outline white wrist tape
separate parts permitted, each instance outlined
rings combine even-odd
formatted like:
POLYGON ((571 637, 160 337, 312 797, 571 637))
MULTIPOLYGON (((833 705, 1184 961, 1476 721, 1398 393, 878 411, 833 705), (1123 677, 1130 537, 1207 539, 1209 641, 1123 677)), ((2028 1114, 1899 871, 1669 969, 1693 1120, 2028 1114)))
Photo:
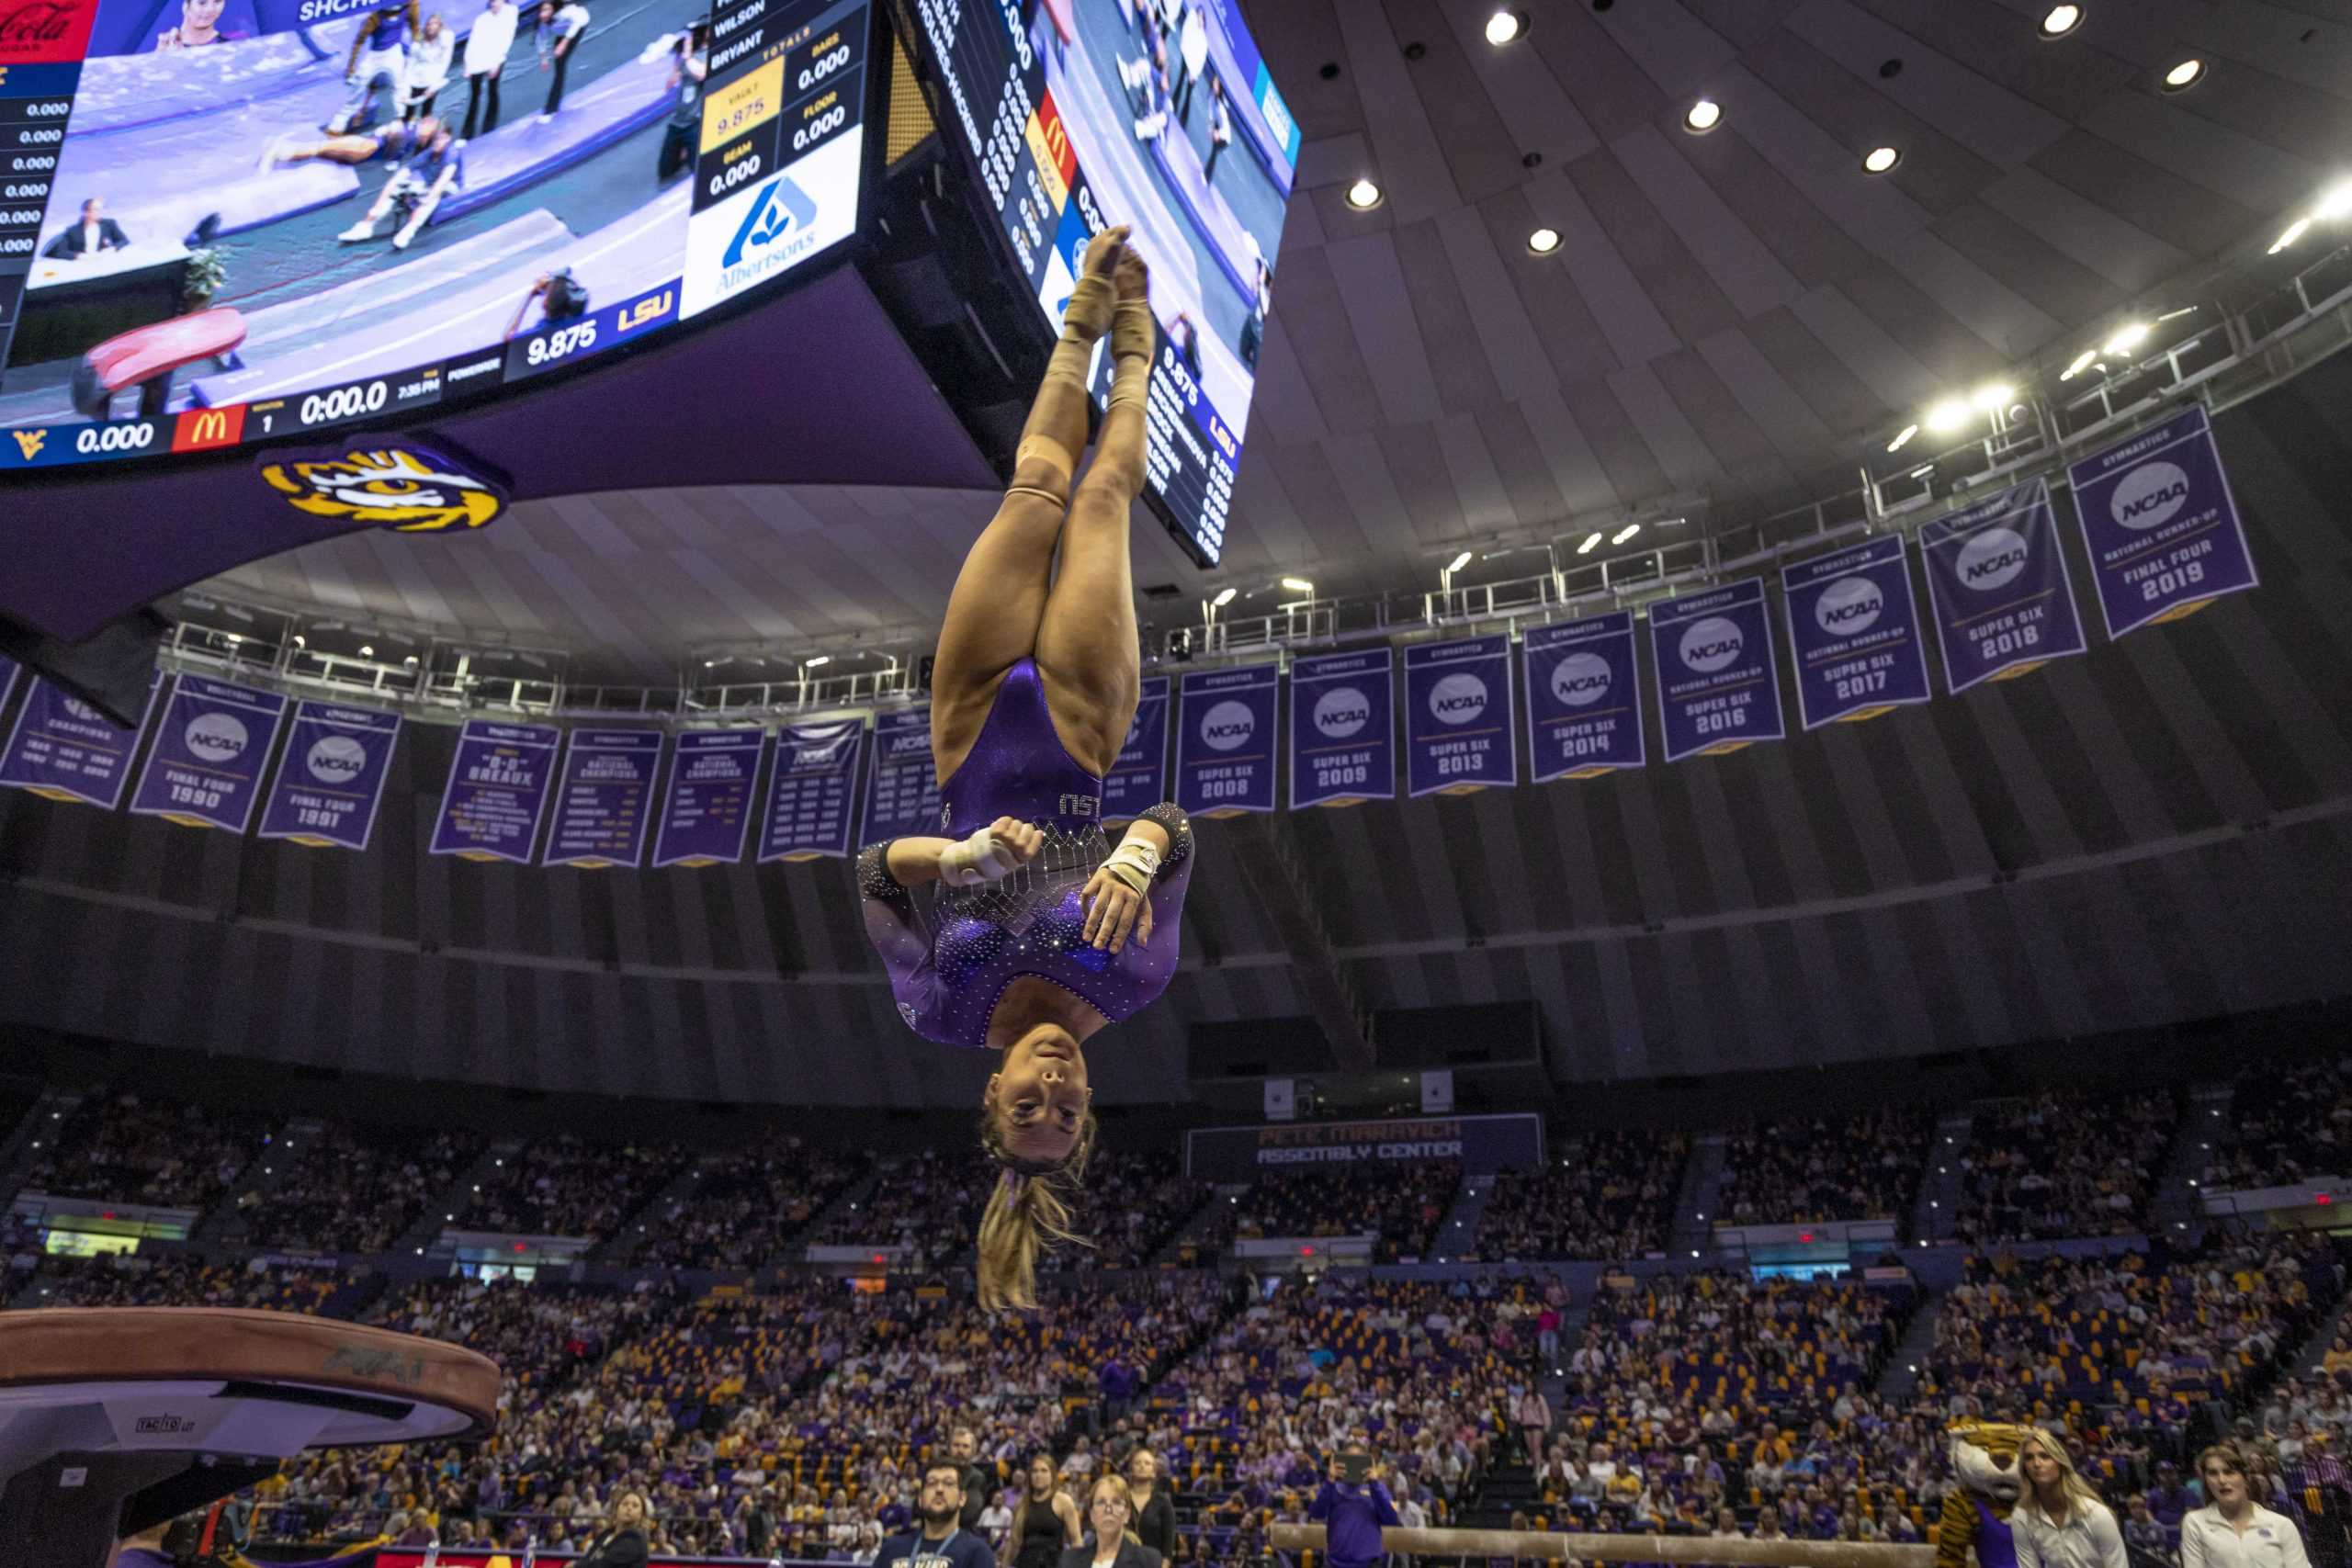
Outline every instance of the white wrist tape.
POLYGON ((1010 847, 1000 842, 989 829, 984 828, 942 851, 940 858, 940 880, 949 886, 967 887, 998 880, 1010 874, 1019 863, 1010 847))
POLYGON ((1137 894, 1145 893, 1160 867, 1162 857, 1159 851, 1144 841, 1131 838, 1123 840, 1109 859, 1104 862, 1102 869, 1137 894))

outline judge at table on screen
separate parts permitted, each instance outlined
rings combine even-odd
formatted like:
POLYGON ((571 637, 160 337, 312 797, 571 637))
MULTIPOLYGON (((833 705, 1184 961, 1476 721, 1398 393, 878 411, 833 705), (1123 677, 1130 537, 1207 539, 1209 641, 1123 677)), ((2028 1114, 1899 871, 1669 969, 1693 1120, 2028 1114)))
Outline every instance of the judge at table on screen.
POLYGON ((83 201, 80 221, 57 234, 43 250, 42 256, 52 259, 77 259, 104 250, 127 248, 130 243, 119 224, 104 215, 104 199, 94 197, 83 201))

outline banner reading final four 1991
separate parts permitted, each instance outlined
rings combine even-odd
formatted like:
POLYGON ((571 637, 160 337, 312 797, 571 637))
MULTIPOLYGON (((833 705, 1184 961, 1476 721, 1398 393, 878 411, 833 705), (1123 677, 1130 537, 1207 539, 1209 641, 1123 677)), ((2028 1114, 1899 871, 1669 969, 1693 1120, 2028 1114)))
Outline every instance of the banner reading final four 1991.
POLYGON ((1101 815, 1107 821, 1127 821, 1169 799, 1167 785, 1167 741, 1172 682, 1168 675, 1152 675, 1142 679, 1138 704, 1120 754, 1103 783, 1101 815))
POLYGON ((1294 659, 1290 673, 1289 797, 1291 808, 1350 806, 1372 799, 1393 799, 1396 794, 1393 703, 1393 651, 1384 645, 1376 649, 1294 659))
POLYGON ((2204 406, 2195 405, 2164 423, 2070 467, 2069 475, 2093 578, 2110 639, 2143 625, 2178 618, 2200 609, 2219 596, 2256 587, 2259 581, 2204 406))
POLYGON ((1405 739, 1408 795, 1416 798, 1433 794, 1466 794, 1489 786, 1511 786, 1517 783, 1514 707, 1509 637, 1500 634, 1435 643, 1411 644, 1405 647, 1405 739))
POLYGON ((430 854, 528 864, 548 800, 562 732, 555 727, 469 720, 461 728, 429 849, 430 854))
POLYGON ((133 814, 160 816, 182 825, 244 831, 260 795, 260 783, 288 704, 284 695, 184 673, 175 682, 130 807, 133 814))
POLYGON ((1701 593, 1652 603, 1648 615, 1666 761, 1733 751, 1757 741, 1783 739, 1785 734, 1774 647, 1762 580, 1748 578, 1701 593))
POLYGON ((283 839, 312 847, 339 847, 364 852, 368 847, 402 720, 393 714, 307 701, 299 704, 257 834, 264 839, 283 839))
POLYGON ((598 869, 639 865, 663 744, 663 735, 654 730, 578 728, 569 732, 556 795, 552 823, 541 864, 598 869))
POLYGON ((1569 622, 1529 628, 1522 637, 1532 777, 1538 784, 1561 777, 1586 778, 1620 769, 1643 767, 1646 761, 1645 731, 1640 696, 1632 613, 1614 612, 1569 622))
POLYGON ((1782 570, 1783 610, 1792 647, 1802 723, 1807 731, 1831 722, 1865 720, 1930 698, 1929 684, 1903 536, 1890 534, 1786 567, 1782 570))
POLYGON ((1175 800, 1185 812, 1213 818, 1276 810, 1276 720, 1280 677, 1278 666, 1271 663, 1219 670, 1185 671, 1181 680, 1175 800))
POLYGON ((1918 534, 1950 693, 1956 694, 1984 681, 2020 676, 2053 658, 2083 653, 2086 647, 2045 481, 2038 479, 1922 525, 1918 534))

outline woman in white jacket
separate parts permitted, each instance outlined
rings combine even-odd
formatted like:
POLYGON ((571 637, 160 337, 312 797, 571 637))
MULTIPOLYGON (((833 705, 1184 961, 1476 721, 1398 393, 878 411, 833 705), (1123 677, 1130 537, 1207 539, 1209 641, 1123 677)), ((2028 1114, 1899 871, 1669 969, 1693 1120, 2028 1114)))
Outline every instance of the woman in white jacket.
POLYGON ((520 14, 512 0, 490 0, 475 19, 467 36, 463 65, 468 84, 468 103, 459 140, 470 140, 477 134, 478 112, 486 105, 486 113, 479 120, 480 134, 486 135, 497 128, 500 112, 499 85, 503 64, 514 40, 520 14))
POLYGON ((2034 1428, 2020 1439, 2018 1462, 2026 1485, 2011 1520, 2018 1568, 2128 1568, 2128 1556, 2117 1518, 2078 1473, 2063 1441, 2048 1428, 2034 1428))
POLYGON ((425 17, 419 36, 410 48, 401 83, 401 119, 413 123, 422 116, 433 113, 437 96, 449 78, 457 41, 437 12, 425 17))
POLYGON ((2243 1456, 2233 1445, 2224 1444, 2206 1448, 2198 1457, 2198 1470, 2209 1504, 2188 1513, 2181 1521, 2180 1555, 2182 1568, 2310 1568, 2306 1550, 2294 1521, 2255 1502, 2243 1456))

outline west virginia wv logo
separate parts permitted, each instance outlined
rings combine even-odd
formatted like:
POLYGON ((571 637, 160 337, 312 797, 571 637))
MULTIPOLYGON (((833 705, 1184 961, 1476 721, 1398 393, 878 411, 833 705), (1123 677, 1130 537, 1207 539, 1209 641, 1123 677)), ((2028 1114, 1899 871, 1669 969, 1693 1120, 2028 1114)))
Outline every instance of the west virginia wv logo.
POLYGON ((484 479, 467 473, 445 457, 417 449, 389 447, 348 453, 339 459, 269 462, 260 469, 265 482, 286 496, 289 506, 318 517, 372 524, 395 531, 424 532, 482 527, 502 514, 507 503, 503 491, 484 479))

